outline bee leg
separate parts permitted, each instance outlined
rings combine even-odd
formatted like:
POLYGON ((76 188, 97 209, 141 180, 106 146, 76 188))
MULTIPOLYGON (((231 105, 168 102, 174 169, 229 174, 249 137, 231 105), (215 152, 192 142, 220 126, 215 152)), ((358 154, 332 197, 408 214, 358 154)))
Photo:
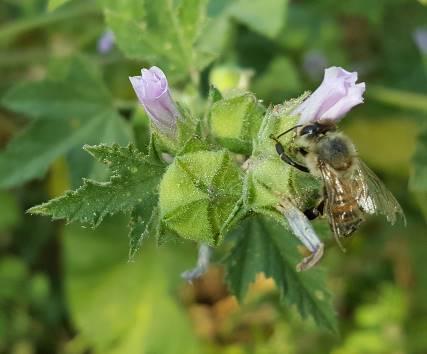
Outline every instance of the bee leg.
POLYGON ((318 206, 304 211, 305 216, 310 220, 313 220, 322 215, 323 215, 324 208, 325 202, 323 199, 322 201, 318 206))
POLYGON ((288 164, 294 167, 303 172, 309 173, 309 169, 305 166, 302 165, 295 161, 286 154, 283 146, 277 139, 272 136, 269 137, 272 139, 276 142, 275 147, 278 154, 282 160, 283 161, 288 164))
POLYGON ((304 211, 305 216, 310 220, 314 220, 315 219, 319 216, 321 215, 317 207, 313 207, 315 208, 311 208, 304 211))
POLYGON ((316 234, 311 224, 305 215, 288 199, 282 199, 276 208, 286 219, 290 228, 295 236, 300 240, 307 249, 311 252, 310 256, 304 258, 296 267, 297 271, 307 270, 313 266, 319 261, 323 254, 324 246, 316 234))

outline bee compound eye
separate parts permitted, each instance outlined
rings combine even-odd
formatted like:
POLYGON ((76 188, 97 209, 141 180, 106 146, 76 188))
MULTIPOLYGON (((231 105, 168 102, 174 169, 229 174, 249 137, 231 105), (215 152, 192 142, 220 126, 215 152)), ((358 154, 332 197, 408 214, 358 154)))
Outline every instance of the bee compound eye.
POLYGON ((316 127, 313 125, 308 125, 304 127, 303 127, 300 132, 300 136, 309 135, 313 135, 316 130, 316 127))

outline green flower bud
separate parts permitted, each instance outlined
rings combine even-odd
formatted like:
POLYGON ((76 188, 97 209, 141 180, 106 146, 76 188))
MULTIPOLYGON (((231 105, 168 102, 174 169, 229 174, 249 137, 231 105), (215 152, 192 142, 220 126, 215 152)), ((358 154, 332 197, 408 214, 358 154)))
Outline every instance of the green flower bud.
POLYGON ((210 73, 209 78, 209 82, 223 93, 234 89, 238 89, 247 90, 249 86, 250 80, 253 75, 253 71, 236 67, 228 66, 220 66, 214 68, 210 73))
POLYGON ((289 184, 290 169, 278 158, 271 157, 269 158, 258 158, 251 161, 247 173, 247 177, 245 187, 245 203, 248 208, 257 211, 264 209, 270 209, 277 205, 281 197, 284 196, 290 195, 289 184))
POLYGON ((184 238, 202 242, 215 246, 221 242, 223 237, 220 230, 232 211, 242 192, 242 185, 239 168, 235 165, 226 151, 199 151, 177 157, 167 170, 160 184, 159 200, 162 223, 168 228, 184 238))
POLYGON ((220 100, 214 103, 211 109, 210 120, 210 126, 212 134, 217 141, 231 151, 237 153, 245 154, 249 155, 252 150, 252 142, 259 130, 264 112, 264 107, 259 103, 254 95, 250 93, 247 93, 236 96, 220 100))
MULTIPOLYGON (((248 161, 245 182, 245 201, 246 208, 272 216, 278 216, 275 209, 281 198, 291 198, 293 202, 301 211, 317 205, 320 194, 320 182, 310 174, 301 172, 282 161, 275 148, 276 142, 269 136, 276 136, 296 125, 296 118, 289 115, 289 111, 293 106, 291 103, 286 105, 278 105, 269 110, 265 116, 262 126, 257 136, 256 146, 253 157, 248 161)), ((281 137, 280 141, 286 152, 295 158, 294 134, 292 132, 281 137)))

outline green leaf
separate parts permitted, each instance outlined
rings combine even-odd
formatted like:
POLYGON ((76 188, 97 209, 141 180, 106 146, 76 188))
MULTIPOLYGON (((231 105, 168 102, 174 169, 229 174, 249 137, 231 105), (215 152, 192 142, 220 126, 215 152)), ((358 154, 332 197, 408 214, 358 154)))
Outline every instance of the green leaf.
POLYGON ((290 96, 302 91, 302 83, 297 68, 288 57, 278 56, 271 62, 266 70, 253 84, 253 91, 256 92, 258 97, 270 100, 274 103, 283 102, 283 97, 290 96), (278 80, 278 77, 283 77, 283 80, 278 80))
POLYGON ((158 197, 153 193, 145 198, 143 202, 135 207, 132 212, 129 224, 129 260, 133 260, 136 254, 139 250, 144 240, 148 238, 151 234, 156 234, 159 223, 159 218, 160 216, 158 206, 156 205, 158 201, 158 197))
POLYGON ((211 53, 218 54, 223 50, 232 32, 231 28, 233 21, 230 21, 233 19, 245 24, 253 30, 269 38, 274 38, 278 36, 286 18, 287 6, 288 0, 211 0, 209 4, 208 19, 203 29, 197 46, 204 51, 211 53))
POLYGON ((32 118, 63 120, 69 120, 78 117, 82 117, 87 118, 101 112, 113 109, 111 95, 103 82, 99 72, 89 61, 83 58, 78 58, 70 63, 64 62, 60 64, 67 66, 61 76, 37 82, 26 82, 20 83, 10 89, 2 99, 2 105, 11 110, 25 115, 32 118))
POLYGON ((143 155, 132 145, 125 147, 101 145, 97 146, 88 146, 84 148, 99 161, 107 165, 112 172, 112 176, 108 182, 98 182, 91 180, 84 180, 83 185, 75 191, 70 191, 62 196, 30 209, 29 213, 44 215, 50 215, 54 219, 65 219, 69 222, 78 221, 96 228, 106 215, 130 211, 153 193, 156 189, 163 171, 164 167, 157 162, 143 155))
POLYGON ((279 33, 284 23, 288 0, 236 0, 229 10, 232 16, 245 24, 255 31, 270 38, 276 37, 279 33))
POLYGON ((156 248, 151 242, 146 249, 143 257, 138 257, 133 264, 126 262, 126 241, 120 233, 125 224, 118 217, 107 221, 95 231, 73 226, 66 227, 64 237, 66 293, 75 326, 78 334, 74 344, 86 345, 93 354, 152 353, 172 354, 181 353, 192 354, 201 353, 196 335, 192 329, 189 317, 173 295, 177 287, 182 281, 179 276, 180 272, 192 266, 192 259, 182 246, 176 245, 173 249, 168 247, 156 248))
POLYGON ((37 178, 43 176, 52 162, 59 156, 69 151, 72 147, 82 143, 91 135, 101 130, 107 118, 104 114, 87 119, 78 119, 67 121, 50 121, 42 120, 34 122, 25 129, 21 134, 17 135, 0 155, 0 188, 9 188, 20 184, 33 178, 37 178))
POLYGON ((104 0, 106 20, 116 35, 117 44, 128 57, 149 62, 162 68, 167 74, 168 78, 172 81, 180 80, 188 76, 192 76, 207 65, 214 56, 199 49, 197 42, 198 37, 205 20, 206 0, 181 0, 178 5, 172 0, 159 0, 155 1, 141 0, 104 0))
POLYGON ((258 273, 263 273, 268 277, 273 278, 278 288, 282 301, 295 306, 303 318, 312 317, 317 324, 334 331, 336 330, 336 320, 334 310, 330 300, 330 296, 327 291, 322 271, 317 268, 304 272, 296 272, 296 266, 301 256, 296 248, 298 244, 295 237, 275 223, 260 217, 252 217, 245 221, 241 227, 234 232, 237 237, 236 244, 225 261, 227 281, 231 290, 239 300, 243 301, 250 285, 255 279, 258 273))
POLYGON ((70 1, 71 0, 49 0, 47 9, 49 10, 47 11, 52 11, 56 9, 61 6, 70 1))
MULTIPOLYGON (((0 32, 0 43, 9 42, 13 41, 18 36, 24 33, 40 28, 57 23, 61 25, 65 22, 70 20, 79 21, 85 18, 85 16, 92 15, 99 12, 98 4, 94 1, 77 2, 75 6, 65 8, 65 7, 54 12, 43 12, 33 16, 17 17, 12 21, 7 24, 2 25, 0 32)), ((14 3, 14 5, 19 6, 23 1, 14 3)), ((34 3, 34 7, 39 7, 38 3, 34 3)), ((28 1, 29 5, 32 1, 28 1)))
MULTIPOLYGON (((0 188, 9 188, 34 178, 43 176, 49 166, 56 158, 85 143, 98 144, 102 142, 109 143, 119 142, 124 143, 128 142, 130 138, 128 126, 117 113, 112 103, 112 97, 103 83, 100 75, 94 66, 84 58, 78 58, 70 62, 63 62, 64 66, 68 64, 61 75, 56 74, 55 80, 50 78, 40 82, 29 82, 16 85, 2 98, 2 104, 9 109, 36 119, 12 140, 5 150, 0 153, 0 188)), ((71 170, 79 170, 83 161, 76 161, 76 168, 71 165, 71 170)))

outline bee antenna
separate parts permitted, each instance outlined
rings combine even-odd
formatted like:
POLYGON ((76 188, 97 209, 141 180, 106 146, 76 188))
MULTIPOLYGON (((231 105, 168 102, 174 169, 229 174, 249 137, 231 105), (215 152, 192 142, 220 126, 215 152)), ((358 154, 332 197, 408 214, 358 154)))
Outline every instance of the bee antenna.
POLYGON ((293 130, 303 126, 304 125, 299 124, 301 125, 297 125, 291 128, 280 134, 275 138, 278 139, 282 136, 288 133, 293 130))

